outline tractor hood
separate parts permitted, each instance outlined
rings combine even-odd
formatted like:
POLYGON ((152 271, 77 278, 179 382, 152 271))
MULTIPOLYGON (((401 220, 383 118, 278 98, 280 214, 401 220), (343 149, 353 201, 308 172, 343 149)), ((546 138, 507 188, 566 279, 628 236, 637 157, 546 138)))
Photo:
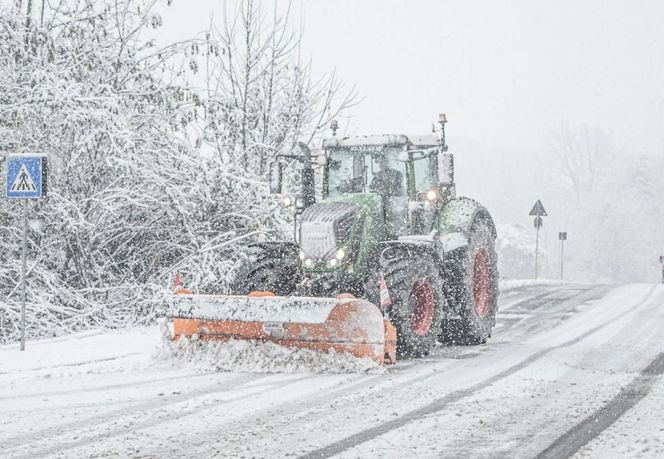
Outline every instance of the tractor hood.
POLYGON ((385 228, 382 198, 378 194, 368 193, 364 194, 347 194, 333 197, 308 207, 303 213, 300 228, 300 246, 303 253, 304 269, 309 268, 316 271, 342 270, 348 272, 363 272, 370 257, 378 243, 385 238, 385 228))
POLYGON ((321 202, 308 207, 303 213, 300 227, 301 235, 300 241, 302 251, 306 257, 316 262, 333 259, 339 249, 343 247, 348 241, 355 218, 360 208, 358 204, 341 202, 321 202))

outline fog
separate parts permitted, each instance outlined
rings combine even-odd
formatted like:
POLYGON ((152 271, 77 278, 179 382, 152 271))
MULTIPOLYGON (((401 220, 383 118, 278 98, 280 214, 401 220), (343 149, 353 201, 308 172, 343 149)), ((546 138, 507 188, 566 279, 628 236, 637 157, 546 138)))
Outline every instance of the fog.
MULTIPOLYGON (((653 1, 630 2, 622 1, 503 2, 346 0, 330 2, 276 2, 278 12, 288 11, 294 28, 302 28, 301 56, 319 75, 333 71, 363 99, 339 120, 345 134, 428 132, 437 112, 448 113, 448 144, 456 155, 458 191, 484 202, 500 224, 520 224, 535 235, 529 210, 539 197, 549 213, 541 235, 546 252, 543 275, 553 277, 559 276, 557 231, 568 231, 569 275, 581 281, 657 281, 660 276, 657 257, 664 253, 663 216, 659 209, 663 188, 656 174, 664 152, 664 61, 664 42, 660 31, 664 18, 664 3, 653 1), (567 155, 582 157, 591 145, 599 145, 591 161, 607 165, 598 169, 597 185, 577 193, 558 154, 565 138, 583 137, 567 155)), ((191 36, 223 18, 223 2, 176 2, 164 14, 163 35, 170 40, 191 36)), ((582 181, 591 180, 582 170, 579 175, 582 181)), ((237 2, 228 2, 227 9, 234 9, 237 2)), ((268 11, 274 2, 264 2, 268 11)))

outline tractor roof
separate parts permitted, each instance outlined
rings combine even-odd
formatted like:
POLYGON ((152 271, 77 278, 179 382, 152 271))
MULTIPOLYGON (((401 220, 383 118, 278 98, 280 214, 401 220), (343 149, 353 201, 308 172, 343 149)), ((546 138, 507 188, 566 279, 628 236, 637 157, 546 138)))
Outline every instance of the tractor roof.
POLYGON ((392 134, 385 134, 383 135, 357 136, 340 139, 336 137, 327 138, 323 142, 323 148, 342 148, 365 147, 392 147, 409 146, 421 148, 428 148, 437 146, 441 143, 436 135, 414 135, 392 134))

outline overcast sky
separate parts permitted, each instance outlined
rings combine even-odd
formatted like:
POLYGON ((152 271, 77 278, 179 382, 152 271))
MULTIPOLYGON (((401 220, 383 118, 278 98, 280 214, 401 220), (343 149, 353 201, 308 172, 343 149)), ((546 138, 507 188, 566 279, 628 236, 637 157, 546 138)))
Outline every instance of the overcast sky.
MULTIPOLYGON (((318 73, 334 70, 349 85, 355 85, 365 101, 351 112, 353 131, 360 133, 427 131, 435 114, 441 111, 448 113, 450 137, 470 139, 480 144, 499 145, 525 150, 541 148, 546 132, 564 122, 573 125, 597 125, 612 133, 617 144, 628 151, 664 153, 664 31, 664 1, 455 1, 338 0, 332 1, 295 1, 292 6, 294 24, 304 23, 303 57, 310 57, 318 73)), ((165 14, 164 34, 177 39, 206 28, 212 13, 220 19, 222 1, 189 1, 176 0, 165 14)), ((278 8, 283 10, 288 2, 277 1, 278 8)), ((274 4, 265 1, 268 10, 274 4)))

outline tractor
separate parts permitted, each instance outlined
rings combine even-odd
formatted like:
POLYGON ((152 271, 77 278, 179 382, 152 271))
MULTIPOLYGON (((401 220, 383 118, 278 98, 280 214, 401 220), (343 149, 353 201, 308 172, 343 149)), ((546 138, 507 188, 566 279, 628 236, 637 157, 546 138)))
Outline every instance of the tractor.
POLYGON ((254 291, 268 291, 280 296, 327 297, 347 292, 379 306, 397 330, 397 356, 414 357, 427 355, 438 340, 450 344, 482 344, 491 336, 497 310, 498 283, 497 258, 495 249, 496 229, 488 210, 476 201, 456 194, 453 155, 448 152, 445 136, 446 117, 441 113, 436 133, 428 135, 382 135, 339 138, 334 125, 331 137, 324 139, 319 155, 315 157, 306 145, 300 143, 300 154, 278 157, 270 170, 271 192, 282 193, 284 167, 292 160, 298 165, 303 187, 297 201, 295 240, 251 244, 231 286, 231 294, 244 295, 254 291), (322 177, 320 187, 316 189, 315 176, 322 177))

